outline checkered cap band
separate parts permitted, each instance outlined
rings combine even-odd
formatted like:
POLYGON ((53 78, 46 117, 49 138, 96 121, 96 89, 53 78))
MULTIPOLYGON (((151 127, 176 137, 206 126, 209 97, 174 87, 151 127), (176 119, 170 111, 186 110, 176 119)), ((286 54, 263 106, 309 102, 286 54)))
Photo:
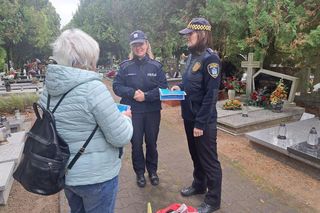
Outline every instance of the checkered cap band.
POLYGON ((187 27, 189 29, 201 31, 211 31, 211 26, 207 25, 193 24, 189 23, 187 27))

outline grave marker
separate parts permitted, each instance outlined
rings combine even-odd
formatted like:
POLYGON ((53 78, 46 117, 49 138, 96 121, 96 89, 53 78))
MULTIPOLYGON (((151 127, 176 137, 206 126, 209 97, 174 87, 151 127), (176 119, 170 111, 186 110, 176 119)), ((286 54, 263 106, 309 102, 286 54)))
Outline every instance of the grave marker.
POLYGON ((249 96, 252 92, 252 87, 253 83, 252 80, 253 72, 253 68, 260 68, 260 61, 254 61, 253 58, 254 54, 253 53, 249 53, 248 56, 248 61, 242 61, 241 63, 241 67, 246 68, 247 68, 246 75, 247 73, 246 82, 246 95, 249 96))
POLYGON ((288 102, 291 103, 294 101, 295 94, 298 86, 299 79, 295 77, 279 73, 264 69, 260 69, 257 73, 253 75, 254 84, 253 85, 253 89, 256 90, 261 88, 267 87, 268 92, 271 93, 276 87, 280 79, 283 79, 284 81, 285 86, 289 89, 287 90, 288 94, 288 102))

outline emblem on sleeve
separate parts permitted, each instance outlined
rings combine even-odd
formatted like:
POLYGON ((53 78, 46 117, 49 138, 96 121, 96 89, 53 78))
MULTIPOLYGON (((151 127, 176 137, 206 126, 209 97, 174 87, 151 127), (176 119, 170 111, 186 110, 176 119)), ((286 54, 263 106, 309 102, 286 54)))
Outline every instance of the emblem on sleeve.
POLYGON ((197 72, 201 67, 201 63, 200 62, 196 62, 193 66, 192 68, 192 72, 197 72))
POLYGON ((210 63, 207 67, 208 72, 213 78, 217 78, 219 74, 219 64, 215 63, 210 63))

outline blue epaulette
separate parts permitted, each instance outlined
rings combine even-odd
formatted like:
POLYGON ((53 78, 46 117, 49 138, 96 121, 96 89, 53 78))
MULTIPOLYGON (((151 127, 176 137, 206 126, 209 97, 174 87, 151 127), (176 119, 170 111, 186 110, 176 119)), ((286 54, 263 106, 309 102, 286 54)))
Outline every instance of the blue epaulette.
POLYGON ((149 59, 151 60, 148 60, 148 62, 154 65, 159 68, 161 68, 163 65, 158 61, 153 59, 149 59))
POLYGON ((208 59, 211 55, 216 55, 214 56, 218 57, 219 61, 220 59, 220 57, 219 57, 217 52, 212 50, 211 48, 207 48, 206 51, 206 53, 204 57, 204 60, 208 59))
POLYGON ((123 61, 118 65, 124 69, 130 65, 134 63, 132 60, 131 60, 128 59, 123 61))

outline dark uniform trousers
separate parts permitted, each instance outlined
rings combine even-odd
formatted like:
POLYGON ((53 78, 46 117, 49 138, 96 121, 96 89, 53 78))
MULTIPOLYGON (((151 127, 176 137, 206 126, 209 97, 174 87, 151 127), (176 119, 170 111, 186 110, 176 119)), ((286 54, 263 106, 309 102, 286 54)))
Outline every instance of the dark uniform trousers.
POLYGON ((132 114, 133 132, 133 136, 131 140, 132 146, 132 157, 133 167, 136 174, 140 175, 144 174, 146 167, 149 174, 157 172, 158 158, 157 145, 156 143, 159 131, 160 120, 161 116, 160 111, 153 111, 155 112, 133 113, 132 114), (143 146, 143 139, 145 136, 146 150, 146 158, 144 157, 143 146))
POLYGON ((220 163, 218 159, 217 152, 217 145, 216 141, 217 135, 216 124, 209 124, 207 125, 203 135, 199 137, 193 137, 194 122, 192 121, 184 120, 184 125, 188 143, 189 150, 194 166, 194 170, 193 175, 194 179, 192 185, 195 189, 202 190, 209 189, 206 195, 204 201, 209 204, 215 206, 220 206, 221 199, 221 195, 222 173, 220 163))

